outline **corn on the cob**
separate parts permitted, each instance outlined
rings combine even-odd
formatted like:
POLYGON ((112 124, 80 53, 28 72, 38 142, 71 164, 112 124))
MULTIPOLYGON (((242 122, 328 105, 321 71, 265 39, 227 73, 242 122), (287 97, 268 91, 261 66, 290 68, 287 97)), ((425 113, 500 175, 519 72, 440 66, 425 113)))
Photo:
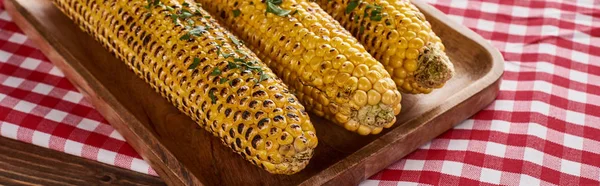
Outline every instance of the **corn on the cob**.
POLYGON ((281 174, 292 174, 304 168, 310 159, 317 144, 317 140, 314 129, 304 108, 288 90, 286 86, 256 56, 229 33, 220 27, 206 12, 195 5, 169 0, 54 0, 55 4, 84 30, 92 35, 119 58, 123 60, 137 75, 144 79, 157 91, 208 131, 217 136, 228 146, 249 161, 272 173, 281 174))
POLYGON ((348 32, 315 4, 304 0, 286 0, 282 2, 275 0, 197 0, 210 12, 218 16, 235 32, 246 41, 250 43, 250 47, 296 92, 299 98, 309 110, 361 135, 378 134, 385 128, 391 127, 395 122, 395 117, 401 110, 401 95, 397 90, 393 81, 380 63, 375 60, 348 32))
POLYGON ((426 21, 425 16, 408 0, 317 0, 318 4, 349 30, 354 34, 374 57, 382 62, 388 72, 392 74, 392 78, 400 90, 407 93, 429 93, 433 89, 442 87, 453 75, 454 68, 444 51, 444 46, 439 38, 431 29, 430 23, 426 21))

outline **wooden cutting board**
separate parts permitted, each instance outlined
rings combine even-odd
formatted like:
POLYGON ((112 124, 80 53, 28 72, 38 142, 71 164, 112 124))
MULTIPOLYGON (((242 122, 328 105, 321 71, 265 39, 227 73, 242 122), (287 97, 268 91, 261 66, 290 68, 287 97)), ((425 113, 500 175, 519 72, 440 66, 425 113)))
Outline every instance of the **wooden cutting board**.
POLYGON ((457 74, 444 88, 427 95, 405 95, 402 102, 403 108, 394 127, 374 136, 359 136, 316 116, 311 117, 316 128, 319 140, 314 156, 307 168, 295 175, 272 175, 261 169, 252 165, 223 145, 217 138, 200 128, 187 116, 180 112, 131 71, 90 36, 83 32, 47 0, 5 0, 5 6, 14 20, 48 57, 102 114, 151 165, 169 185, 347 185, 356 184, 383 169, 482 109, 494 100, 499 89, 500 78, 503 72, 503 59, 499 52, 474 32, 452 21, 441 12, 421 1, 413 1, 423 12, 447 47, 447 53, 456 66, 457 74))

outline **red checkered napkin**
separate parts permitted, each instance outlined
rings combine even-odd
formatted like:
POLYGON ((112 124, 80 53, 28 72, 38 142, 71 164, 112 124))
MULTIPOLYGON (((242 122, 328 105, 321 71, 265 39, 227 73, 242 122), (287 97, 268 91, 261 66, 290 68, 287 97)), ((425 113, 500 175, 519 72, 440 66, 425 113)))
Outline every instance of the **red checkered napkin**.
POLYGON ((427 0, 455 20, 480 34, 502 52, 505 58, 505 72, 498 99, 490 106, 455 128, 439 137, 366 181, 362 185, 564 185, 599 185, 600 177, 600 37, 600 0, 563 1, 519 0, 427 0))
POLYGON ((47 59, 22 32, 5 12, 2 4, 0 4, 0 53, 0 135, 6 137, 86 158, 148 174, 157 175, 149 166, 125 141, 121 135, 110 126, 96 110, 83 97, 54 65, 50 63, 47 59))
MULTIPOLYGON (((362 185, 600 185, 600 0, 494 0, 427 0, 455 20, 476 31, 501 51, 506 59, 505 72, 498 100, 476 115, 379 173, 364 181, 362 185)), ((157 175, 123 139, 66 80, 60 71, 47 60, 20 31, 3 10, 0 10, 0 135, 11 138, 144 173, 157 175)))

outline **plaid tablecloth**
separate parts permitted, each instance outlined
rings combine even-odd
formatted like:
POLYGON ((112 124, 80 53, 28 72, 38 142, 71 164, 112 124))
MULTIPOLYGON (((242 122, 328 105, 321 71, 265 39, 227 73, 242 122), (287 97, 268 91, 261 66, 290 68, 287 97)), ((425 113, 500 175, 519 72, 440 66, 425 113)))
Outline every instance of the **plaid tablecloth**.
MULTIPOLYGON (((460 125, 437 138, 403 159, 365 181, 360 185, 395 185, 399 184, 454 185, 600 185, 600 0, 427 0, 433 5, 457 21, 476 31, 500 50, 506 59, 505 72, 498 99, 488 107, 460 125)), ((157 175, 148 165, 80 94, 56 67, 51 64, 47 59, 11 20, 0 4, 0 135, 6 137, 148 174, 157 175)))

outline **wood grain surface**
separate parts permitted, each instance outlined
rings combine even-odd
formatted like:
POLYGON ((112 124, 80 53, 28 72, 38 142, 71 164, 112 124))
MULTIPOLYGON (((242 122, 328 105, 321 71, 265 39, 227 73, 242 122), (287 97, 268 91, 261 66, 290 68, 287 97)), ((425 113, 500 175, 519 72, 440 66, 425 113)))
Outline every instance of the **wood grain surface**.
POLYGON ((96 183, 93 185, 166 185, 160 178, 131 171, 105 164, 41 147, 36 146, 10 139, 0 137, 0 185, 87 185, 90 183, 96 183))
POLYGON ((219 139, 201 129, 188 117, 179 111, 134 74, 123 62, 119 61, 90 36, 83 32, 47 0, 5 0, 6 7, 16 23, 37 43, 40 48, 65 74, 95 106, 100 112, 150 164, 169 185, 347 185, 356 184, 381 170, 485 107, 495 99, 499 88, 499 80, 503 72, 503 60, 500 54, 479 36, 467 28, 451 21, 441 12, 421 1, 414 1, 427 17, 434 29, 444 41, 449 56, 456 66, 457 74, 445 87, 428 95, 403 95, 403 112, 398 116, 396 125, 378 135, 364 137, 355 134, 315 116, 311 117, 319 139, 319 144, 309 165, 301 172, 291 176, 273 175, 248 163, 221 143, 219 139))

